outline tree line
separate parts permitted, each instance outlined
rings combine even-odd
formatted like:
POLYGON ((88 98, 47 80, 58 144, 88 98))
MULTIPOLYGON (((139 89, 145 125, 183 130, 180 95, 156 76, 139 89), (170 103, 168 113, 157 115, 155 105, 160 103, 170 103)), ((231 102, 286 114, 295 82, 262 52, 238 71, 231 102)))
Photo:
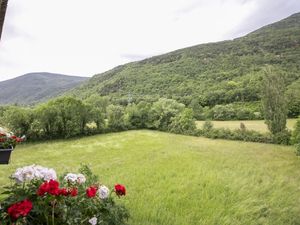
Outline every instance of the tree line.
POLYGON ((134 129, 152 129, 164 131, 169 131, 177 133, 190 133, 196 129, 195 121, 192 110, 187 108, 182 104, 170 99, 162 98, 152 103, 148 102, 141 102, 137 104, 128 104, 126 107, 119 105, 110 104, 108 98, 97 96, 93 96, 84 101, 71 97, 61 97, 39 105, 34 108, 29 108, 14 106, 2 107, 0 111, 1 120, 1 124, 11 129, 17 135, 21 135, 25 134, 31 140, 66 138, 83 135, 127 130, 134 129))

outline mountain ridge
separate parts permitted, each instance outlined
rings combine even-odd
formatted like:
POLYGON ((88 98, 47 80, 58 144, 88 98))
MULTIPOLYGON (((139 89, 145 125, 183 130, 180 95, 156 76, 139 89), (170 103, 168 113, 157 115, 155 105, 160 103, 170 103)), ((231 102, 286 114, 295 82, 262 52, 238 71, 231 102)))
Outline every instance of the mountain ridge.
POLYGON ((64 93, 69 90, 75 87, 88 78, 86 77, 81 77, 65 75, 56 73, 40 72, 32 72, 34 73, 29 73, 7 80, 0 82, 0 104, 4 105, 9 104, 13 104, 28 105, 38 103, 59 95, 64 93))
POLYGON ((213 106, 217 104, 227 104, 235 102, 251 102, 260 100, 259 89, 261 82, 262 71, 265 65, 274 65, 280 73, 285 75, 288 87, 300 78, 300 13, 296 13, 282 20, 265 26, 242 37, 234 39, 197 45, 176 50, 171 52, 118 66, 108 71, 94 76, 89 80, 68 93, 84 99, 92 95, 108 96, 121 102, 126 102, 129 96, 136 102, 147 99, 156 99, 160 97, 172 98, 187 105, 195 100, 203 106, 213 106))

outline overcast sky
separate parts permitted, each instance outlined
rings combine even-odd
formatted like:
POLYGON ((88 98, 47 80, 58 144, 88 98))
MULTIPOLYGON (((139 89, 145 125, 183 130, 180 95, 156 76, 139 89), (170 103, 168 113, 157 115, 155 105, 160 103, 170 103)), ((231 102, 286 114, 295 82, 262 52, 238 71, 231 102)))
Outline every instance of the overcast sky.
POLYGON ((300 11, 300 0, 105 0, 9 0, 6 18, 0 46, 0 81, 32 72, 50 72, 82 76, 90 76, 110 69, 118 65, 198 44, 236 38, 244 35, 260 27, 280 20, 292 14, 300 11))

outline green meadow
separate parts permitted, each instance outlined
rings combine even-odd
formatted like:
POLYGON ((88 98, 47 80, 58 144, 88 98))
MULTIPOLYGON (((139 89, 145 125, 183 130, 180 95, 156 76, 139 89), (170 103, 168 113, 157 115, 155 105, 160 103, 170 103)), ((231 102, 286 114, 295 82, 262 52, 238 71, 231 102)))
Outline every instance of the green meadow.
MULTIPOLYGON (((246 129, 253 130, 263 133, 269 132, 268 131, 267 125, 264 122, 264 120, 236 120, 234 121, 212 121, 214 128, 226 128, 234 130, 235 129, 239 129, 240 127, 240 123, 244 123, 246 127, 246 129)), ((288 119, 287 122, 287 128, 291 130, 292 130, 294 126, 296 123, 297 119, 288 119)), ((203 125, 205 121, 197 121, 196 123, 198 128, 202 128, 203 125)))
POLYGON ((127 197, 116 200, 127 206, 131 214, 130 225, 232 225, 238 224, 245 225, 275 225, 300 224, 300 159, 295 155, 293 147, 274 145, 210 139, 172 134, 154 131, 142 130, 92 136, 76 139, 54 141, 20 145, 13 151, 10 165, 0 165, 0 191, 9 181, 8 176, 17 168, 25 165, 36 164, 54 168, 58 173, 67 172, 76 172, 81 163, 90 165, 93 171, 98 174, 102 183, 112 187, 116 183, 124 184, 127 188, 127 197))

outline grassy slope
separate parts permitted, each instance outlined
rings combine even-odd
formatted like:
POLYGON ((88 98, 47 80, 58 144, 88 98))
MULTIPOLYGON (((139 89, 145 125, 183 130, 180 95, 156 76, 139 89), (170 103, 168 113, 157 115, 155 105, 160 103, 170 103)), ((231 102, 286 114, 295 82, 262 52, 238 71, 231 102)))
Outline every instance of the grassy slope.
MULTIPOLYGON (((214 126, 214 128, 221 128, 238 129, 240 128, 240 123, 242 122, 245 124, 246 128, 250 130, 255 130, 264 133, 264 132, 268 132, 268 129, 266 125, 263 120, 248 120, 246 121, 212 121, 214 126)), ((287 128, 292 130, 294 126, 296 123, 297 119, 288 119, 287 122, 287 128)), ((203 125, 205 121, 197 121, 196 123, 198 128, 202 128, 203 125)))
POLYGON ((137 225, 156 225, 229 224, 251 224, 255 225, 260 224, 278 225, 299 224, 300 218, 300 179, 299 175, 300 165, 299 159, 295 155, 292 147, 218 140, 214 140, 149 131, 131 131, 120 133, 101 135, 73 140, 51 142, 40 144, 30 144, 18 147, 13 153, 11 164, 7 166, 0 166, 0 186, 9 181, 6 177, 18 167, 34 163, 55 168, 58 172, 67 171, 73 171, 78 168, 80 163, 88 163, 99 176, 104 184, 113 184, 117 182, 125 184, 128 190, 128 196, 123 200, 130 210, 132 215, 130 224, 137 225))

